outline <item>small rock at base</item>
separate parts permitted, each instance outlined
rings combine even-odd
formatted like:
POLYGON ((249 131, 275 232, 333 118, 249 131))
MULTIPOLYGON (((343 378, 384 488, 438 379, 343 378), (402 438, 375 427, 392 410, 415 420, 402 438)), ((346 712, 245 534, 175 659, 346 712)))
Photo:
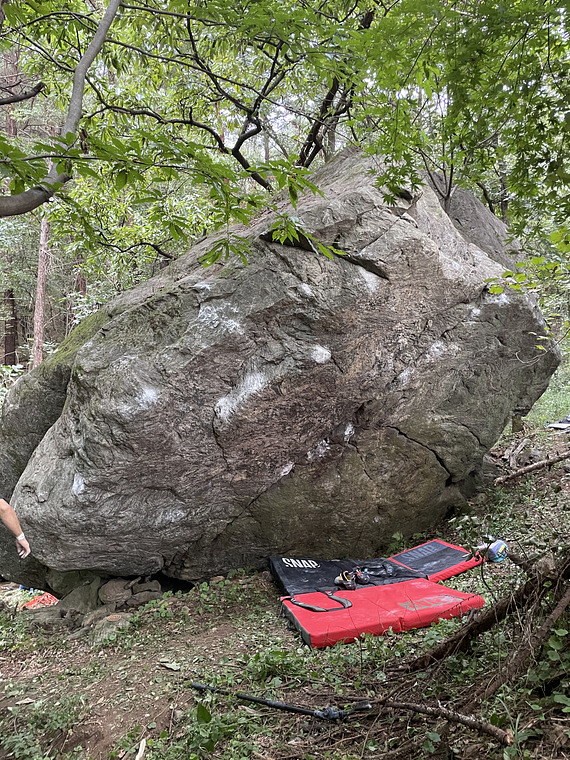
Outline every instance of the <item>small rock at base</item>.
POLYGON ((109 581, 99 588, 99 598, 103 604, 112 603, 119 605, 123 604, 131 597, 132 593, 131 589, 126 587, 128 584, 128 580, 117 578, 109 581))
POLYGON ((134 594, 126 601, 127 605, 137 607, 147 603, 153 600, 162 598, 162 593, 157 591, 151 591, 149 590, 134 594))

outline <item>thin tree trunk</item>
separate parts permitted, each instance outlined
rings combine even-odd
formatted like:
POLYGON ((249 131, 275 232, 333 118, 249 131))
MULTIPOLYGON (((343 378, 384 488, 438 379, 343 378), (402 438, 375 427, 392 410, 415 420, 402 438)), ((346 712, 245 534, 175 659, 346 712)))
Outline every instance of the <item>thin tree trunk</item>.
MULTIPOLYGON (((4 292, 3 298, 4 302, 4 310, 6 315, 4 323, 4 365, 17 365, 18 327, 17 306, 13 287, 8 287, 4 292)), ((15 50, 6 50, 3 54, 3 70, 0 84, 9 90, 17 83, 18 73, 19 52, 15 50)), ((5 117, 4 132, 7 138, 13 138, 17 136, 17 123, 12 117, 12 106, 8 105, 3 108, 5 117)), ((4 18, 3 4, 0 0, 0 28, 4 18)), ((9 256, 6 263, 11 264, 11 260, 9 256)))
POLYGON ((81 268, 84 260, 80 257, 76 260, 75 281, 75 290, 84 296, 87 294, 87 283, 86 278, 81 268))
POLYGON ((14 291, 11 287, 4 292, 4 303, 7 316, 5 320, 4 339, 4 365, 13 365, 17 364, 18 328, 17 308, 14 291))
POLYGON ((44 321, 45 301, 49 254, 49 240, 50 224, 45 217, 42 217, 40 231, 40 238, 38 254, 38 268, 34 314, 32 357, 31 365, 32 369, 38 366, 43 359, 44 331, 45 324, 44 321))
MULTIPOLYGON (((2 84, 7 90, 9 95, 13 88, 15 90, 19 77, 19 50, 6 50, 3 55, 3 69, 2 84)), ((12 106, 4 105, 5 121, 5 133, 7 138, 13 138, 17 136, 17 123, 12 117, 12 106)))

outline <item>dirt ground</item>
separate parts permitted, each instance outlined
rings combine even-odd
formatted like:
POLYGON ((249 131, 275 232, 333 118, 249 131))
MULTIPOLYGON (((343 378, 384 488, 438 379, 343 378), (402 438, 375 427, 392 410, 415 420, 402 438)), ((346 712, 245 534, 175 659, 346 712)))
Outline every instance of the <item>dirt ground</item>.
MULTIPOLYGON (((29 638, 12 651, 7 648, 0 653, 0 683, 17 683, 14 695, 0 698, 0 711, 43 700, 56 702, 63 693, 79 696, 85 708, 78 724, 55 738, 58 753, 63 754, 81 746, 85 756, 97 760, 109 757, 118 740, 134 731, 141 736, 158 736, 164 730, 171 730, 178 715, 196 705, 196 693, 185 684, 189 680, 199 680, 226 657, 248 656, 251 621, 247 621, 246 630, 241 633, 240 620, 233 623, 225 618, 232 613, 226 608, 213 611, 200 610, 197 622, 188 617, 189 601, 183 597, 169 597, 160 607, 141 612, 136 632, 124 636, 117 646, 110 642, 95 650, 85 641, 70 641, 59 633, 30 631, 29 638)), ((265 597, 269 609, 276 613, 278 609, 278 596, 266 575, 247 578, 247 585, 256 585, 256 596, 265 597)), ((283 635, 291 637, 274 614, 274 621, 264 621, 264 636, 271 636, 271 628, 277 642, 283 635)), ((2 583, 0 587, 0 597, 12 604, 22 596, 16 584, 2 583)), ((0 748, 0 758, 9 757, 0 748)), ((122 757, 127 750, 119 750, 117 756, 122 757)))
MULTIPOLYGON (((387 710, 378 703, 387 696, 414 703, 447 706, 458 712, 474 688, 500 671, 508 651, 528 633, 524 621, 514 617, 473 644, 472 651, 454 656, 424 672, 400 675, 395 667, 456 631, 462 621, 444 621, 430 628, 312 652, 280 615, 279 594, 268 573, 240 572, 231 577, 172 592, 139 610, 128 628, 96 647, 64 628, 44 629, 31 625, 27 613, 15 611, 19 603, 31 597, 14 584, 0 583, 0 597, 8 608, 0 617, 0 760, 135 758, 139 760, 195 760, 199 758, 286 760, 374 760, 378 758, 419 758, 567 760, 570 756, 570 699, 564 700, 570 680, 569 618, 562 616, 548 641, 534 657, 526 673, 476 710, 477 719, 509 731, 516 741, 505 747, 488 735, 455 722, 401 710, 387 710), (373 708, 344 722, 330 722, 194 690, 194 681, 315 709, 333 705, 340 709, 368 699, 373 708)), ((556 558, 569 545, 570 477, 562 462, 508 487, 485 490, 475 497, 468 511, 455 516, 437 532, 439 537, 468 546, 472 536, 491 531, 527 556, 550 553, 556 558)), ((525 580, 521 569, 507 562, 453 579, 450 587, 483 594, 489 604, 525 580)), ((406 545, 421 543, 433 536, 415 536, 406 545)), ((495 460, 501 462, 503 451, 496 450, 495 460)))

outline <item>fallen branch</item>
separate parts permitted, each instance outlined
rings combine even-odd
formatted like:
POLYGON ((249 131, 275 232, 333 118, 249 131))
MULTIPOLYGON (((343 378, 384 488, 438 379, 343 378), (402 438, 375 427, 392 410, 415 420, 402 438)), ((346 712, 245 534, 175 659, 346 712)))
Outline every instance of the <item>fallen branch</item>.
POLYGON ((486 722, 480 720, 471 715, 467 715, 459 713, 439 705, 437 707, 406 702, 402 702, 386 699, 379 702, 382 706, 398 710, 409 710, 418 713, 442 718, 450 722, 462 724, 472 729, 486 734, 491 736, 505 746, 509 746, 513 744, 514 740, 512 733, 486 722))
POLYGON ((146 744, 146 738, 143 738, 140 743, 139 747, 135 760, 142 760, 143 757, 145 752, 146 744))
POLYGON ((540 628, 532 634, 525 644, 511 653, 505 663, 502 673, 494 677, 487 686, 480 687, 470 700, 467 709, 471 709, 480 700, 484 700, 491 696, 503 685, 514 679, 524 671, 530 658, 549 635, 554 624, 570 605, 570 586, 554 609, 547 617, 540 628))
POLYGON ((554 570, 548 562, 541 564, 540 560, 533 566, 529 568, 528 563, 524 562, 525 569, 533 575, 520 587, 488 608, 478 611, 470 620, 451 636, 433 647, 423 654, 413 660, 398 667, 398 671, 411 672, 424 669, 435 662, 440 661, 453 654, 468 650, 473 639, 492 628, 506 617, 512 611, 520 609, 537 600, 544 591, 543 585, 546 580, 558 582, 565 578, 570 570, 570 552, 566 552, 554 570))
POLYGON ((499 477, 494 480, 494 485, 499 485, 517 477, 540 469, 564 460, 570 457, 570 449, 565 452, 553 457, 548 457, 545 459, 530 465, 528 465, 506 475, 499 477))

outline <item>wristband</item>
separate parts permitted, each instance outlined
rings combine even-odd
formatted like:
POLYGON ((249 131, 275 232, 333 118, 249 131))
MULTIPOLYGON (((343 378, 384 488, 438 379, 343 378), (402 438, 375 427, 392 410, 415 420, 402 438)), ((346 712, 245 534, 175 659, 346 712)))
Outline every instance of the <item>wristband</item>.
POLYGON ((22 532, 20 535, 16 536, 16 540, 19 541, 25 538, 25 534, 22 532))

